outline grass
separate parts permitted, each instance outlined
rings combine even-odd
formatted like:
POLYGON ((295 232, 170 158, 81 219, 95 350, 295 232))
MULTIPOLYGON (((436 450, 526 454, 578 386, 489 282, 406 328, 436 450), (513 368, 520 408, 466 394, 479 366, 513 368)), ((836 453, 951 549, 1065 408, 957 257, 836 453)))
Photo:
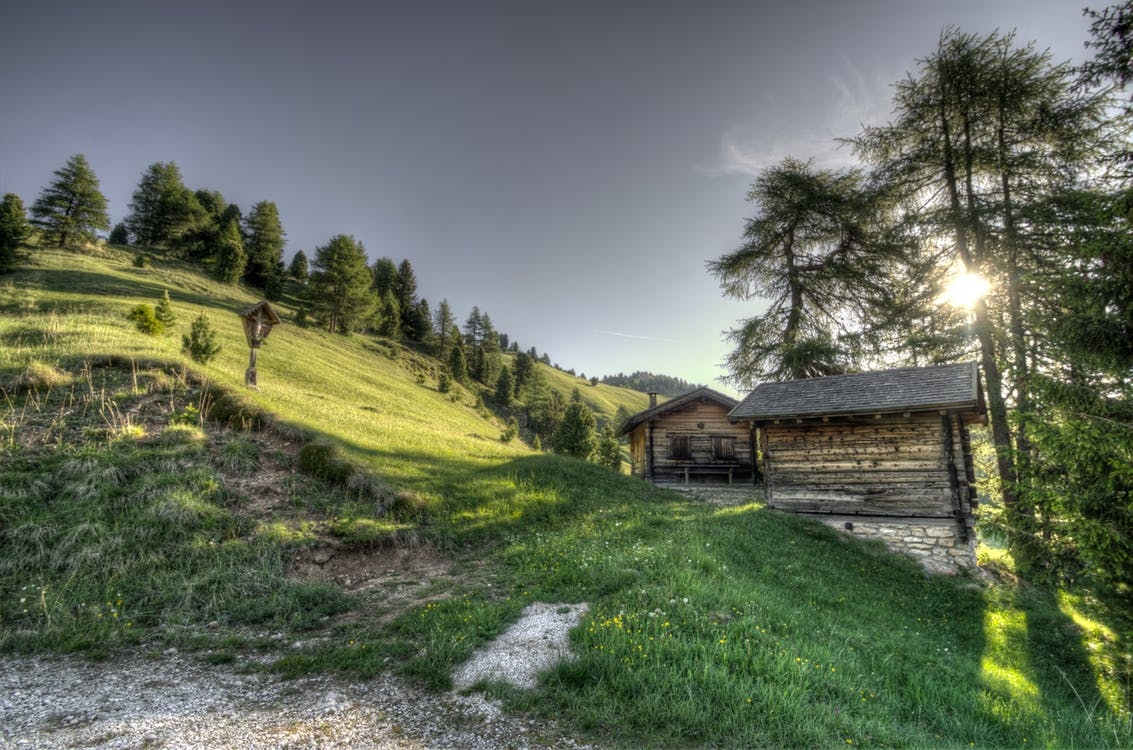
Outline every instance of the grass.
MULTIPOLYGON (((255 299, 167 260, 137 270, 124 252, 93 257, 46 250, 31 269, 10 275, 0 311, 0 414, 0 651, 77 651, 97 656, 119 648, 196 647, 210 663, 229 664, 240 651, 263 650, 282 675, 335 670, 362 677, 391 669, 431 689, 448 689, 452 670, 535 601, 590 602, 590 613, 571 638, 576 658, 549 671, 537 692, 488 686, 509 708, 557 718, 604 745, 632 747, 1126 747, 1130 745, 1130 614, 1083 591, 1057 591, 924 575, 914 563, 809 522, 768 511, 757 502, 719 509, 592 466, 500 441, 498 422, 476 410, 473 393, 440 394, 430 360, 390 342, 335 336, 287 325, 274 332, 258 358, 260 390, 241 388, 247 352, 235 313, 255 299), (376 599, 291 575, 294 556, 326 544, 379 557, 397 546, 424 545, 450 558, 453 569, 478 573, 433 579, 416 603, 399 612, 367 613, 376 599), (214 363, 190 372, 178 355, 179 332, 203 308, 221 333, 225 349, 214 363), (165 337, 142 336, 126 316, 131 306, 158 300, 167 287, 180 323, 165 337), (281 497, 271 512, 260 512, 240 484, 279 463, 286 469, 270 490, 281 497), (265 425, 297 451, 284 457, 259 434, 200 424, 199 415, 212 409, 235 425, 265 425)), ((572 378, 610 409, 621 396, 572 378)))

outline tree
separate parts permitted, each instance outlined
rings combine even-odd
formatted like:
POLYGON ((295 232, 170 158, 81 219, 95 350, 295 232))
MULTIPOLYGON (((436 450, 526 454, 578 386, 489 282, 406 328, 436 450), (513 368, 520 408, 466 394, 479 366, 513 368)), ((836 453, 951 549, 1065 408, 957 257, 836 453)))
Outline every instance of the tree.
POLYGON ((1085 46, 1094 51, 1094 57, 1086 62, 1079 68, 1080 80, 1085 86, 1097 86, 1108 80, 1123 90, 1133 79, 1133 0, 1126 0, 1098 12, 1087 8, 1084 12, 1091 20, 1090 37, 1085 46))
POLYGON ((245 248, 248 260, 244 275, 245 281, 250 285, 261 289, 265 288, 270 280, 278 276, 278 269, 282 261, 286 240, 276 204, 271 201, 264 200, 255 204, 244 221, 245 248))
POLYGON ((174 162, 158 162, 150 165, 143 174, 133 195, 130 207, 131 211, 125 222, 137 245, 150 248, 170 248, 205 218, 205 212, 194 194, 185 186, 179 169, 174 162))
POLYGON ((216 240, 215 254, 213 258, 213 274, 220 281, 231 284, 237 283, 243 274, 247 260, 240 231, 236 219, 230 219, 221 229, 216 240))
POLYGON ((437 335, 436 345, 436 356, 443 361, 447 359, 449 350, 460 333, 456 331, 454 336, 455 320, 447 299, 442 299, 434 316, 434 329, 437 335))
POLYGON ((216 335, 207 316, 202 311, 191 325, 190 333, 182 336, 183 352, 194 361, 205 365, 219 353, 221 346, 216 340, 216 335))
POLYGON ((112 245, 129 245, 129 235, 127 225, 123 222, 119 222, 112 227, 108 239, 108 243, 112 245))
POLYGON ((465 381, 468 377, 467 365, 465 355, 465 349, 463 340, 457 337, 450 349, 448 360, 448 369, 453 379, 460 381, 465 381))
POLYGON ((288 275, 300 284, 306 284, 309 276, 309 262, 307 257, 303 250, 299 250, 293 257, 288 268, 288 275))
POLYGON ((514 396, 515 383, 511 368, 504 366, 501 370, 496 383, 494 394, 494 399, 499 405, 506 406, 511 403, 514 396))
POLYGON ((378 297, 382 296, 387 292, 395 292, 395 288, 398 272, 398 268, 392 259, 385 257, 381 257, 375 262, 373 268, 373 287, 378 297))
POLYGON ((74 243, 94 243, 97 239, 97 230, 109 230, 110 222, 107 210, 107 200, 100 190, 99 181, 83 154, 75 154, 61 169, 54 171, 55 179, 43 191, 32 207, 33 223, 43 228, 47 241, 66 248, 74 243))
MULTIPOLYGON (((1027 311, 1039 303, 1037 283, 1056 256, 1064 228, 1049 210, 1049 201, 1094 169, 1104 144, 1114 142, 1104 126, 1105 99, 1094 95, 1076 95, 1070 67, 1051 65, 1049 54, 1036 52, 1032 45, 1017 48, 1012 35, 973 36, 946 28, 935 53, 919 62, 919 72, 895 86, 894 120, 886 126, 868 128, 854 143, 858 153, 873 161, 891 193, 906 196, 904 218, 916 230, 911 236, 919 276, 931 284, 956 275, 979 276, 990 282, 990 293, 972 301, 970 312, 964 310, 983 375, 1005 522, 1018 571, 1025 573, 1039 558, 1034 508, 1024 502, 1029 477, 1024 469, 1032 453, 1026 420, 1012 424, 1012 407, 1017 415, 1030 413, 1037 325, 1046 326, 1027 311)), ((921 310, 914 314, 927 320, 959 315, 956 310, 921 310)), ((919 299, 940 308, 940 302, 922 294, 919 299)))
POLYGON ((377 320, 376 332, 381 336, 395 340, 401 339, 402 334, 400 305, 392 289, 383 292, 376 302, 377 320))
POLYGON ((554 433, 553 444, 554 452, 588 460, 594 451, 596 444, 596 420, 592 409, 586 404, 578 400, 573 400, 567 404, 562 417, 554 433))
POLYGON ((353 237, 341 234, 335 236, 325 245, 316 249, 313 272, 308 287, 310 306, 322 323, 330 332, 349 333, 356 325, 370 316, 374 302, 371 292, 372 277, 363 245, 353 237))
POLYGON ((851 332, 862 318, 859 310, 866 286, 881 290, 885 255, 867 240, 874 211, 872 199, 864 190, 862 175, 856 171, 817 170, 809 163, 790 158, 758 175, 746 198, 758 206, 760 214, 746 222, 742 247, 708 264, 708 269, 719 278, 726 295, 740 299, 764 298, 770 301, 766 312, 744 321, 727 336, 737 347, 727 359, 731 381, 747 388, 762 380, 793 379, 834 374, 846 369, 848 352, 839 344, 836 334, 851 332))
POLYGON ((164 329, 170 329, 176 323, 176 315, 173 309, 170 297, 167 289, 163 291, 163 297, 157 304, 154 309, 155 317, 162 325, 164 329))
POLYGON ((594 456, 597 463, 620 473, 622 462, 620 448, 612 424, 606 423, 599 432, 594 456))
POLYGON ((415 273, 409 260, 404 258, 397 269, 394 281, 393 288, 401 313, 401 329, 406 338, 412 341, 421 341, 423 336, 419 328, 421 324, 416 315, 418 298, 417 293, 417 282, 415 273))
POLYGON ((25 207, 19 196, 13 193, 7 193, 0 202, 0 273, 7 273, 14 270, 22 255, 22 248, 31 236, 32 228, 27 219, 25 207))

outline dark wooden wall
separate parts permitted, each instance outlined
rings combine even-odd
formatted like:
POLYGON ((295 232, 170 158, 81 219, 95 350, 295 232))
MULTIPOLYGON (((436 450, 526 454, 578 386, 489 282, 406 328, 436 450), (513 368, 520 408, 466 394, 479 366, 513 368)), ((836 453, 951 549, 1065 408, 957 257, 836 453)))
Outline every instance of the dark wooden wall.
POLYGON ((768 505, 797 512, 919 517, 963 517, 970 514, 971 506, 964 507, 962 496, 971 498, 972 471, 966 424, 956 416, 934 412, 899 416, 840 418, 760 424, 768 505))

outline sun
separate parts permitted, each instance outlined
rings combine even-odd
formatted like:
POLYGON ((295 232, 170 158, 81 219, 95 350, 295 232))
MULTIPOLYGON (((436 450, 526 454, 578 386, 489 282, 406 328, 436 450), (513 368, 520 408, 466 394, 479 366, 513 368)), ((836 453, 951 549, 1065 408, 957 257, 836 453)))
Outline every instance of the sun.
POLYGON ((955 307, 971 310, 977 302, 985 297, 990 289, 990 283, 980 275, 973 273, 963 273, 952 279, 946 286, 940 300, 955 307))

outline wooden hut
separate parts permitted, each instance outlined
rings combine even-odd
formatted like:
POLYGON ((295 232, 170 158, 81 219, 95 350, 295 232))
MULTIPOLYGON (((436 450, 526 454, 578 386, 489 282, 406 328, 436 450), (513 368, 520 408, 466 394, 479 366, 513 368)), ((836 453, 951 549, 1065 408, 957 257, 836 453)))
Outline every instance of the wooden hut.
POLYGON ((656 394, 652 394, 649 408, 630 417, 620 426, 618 437, 629 436, 632 474, 655 483, 730 483, 752 478, 754 470, 752 435, 747 425, 738 425, 730 420, 729 413, 739 402, 725 394, 703 387, 660 404, 656 403, 656 394))
POLYGON ((968 425, 985 421, 985 406, 975 362, 939 366, 898 369, 759 385, 730 414, 730 420, 753 424, 757 434, 767 505, 790 512, 819 515, 828 523, 862 535, 884 538, 891 546, 916 555, 930 568, 944 569, 974 565, 973 510, 977 502, 968 425))

